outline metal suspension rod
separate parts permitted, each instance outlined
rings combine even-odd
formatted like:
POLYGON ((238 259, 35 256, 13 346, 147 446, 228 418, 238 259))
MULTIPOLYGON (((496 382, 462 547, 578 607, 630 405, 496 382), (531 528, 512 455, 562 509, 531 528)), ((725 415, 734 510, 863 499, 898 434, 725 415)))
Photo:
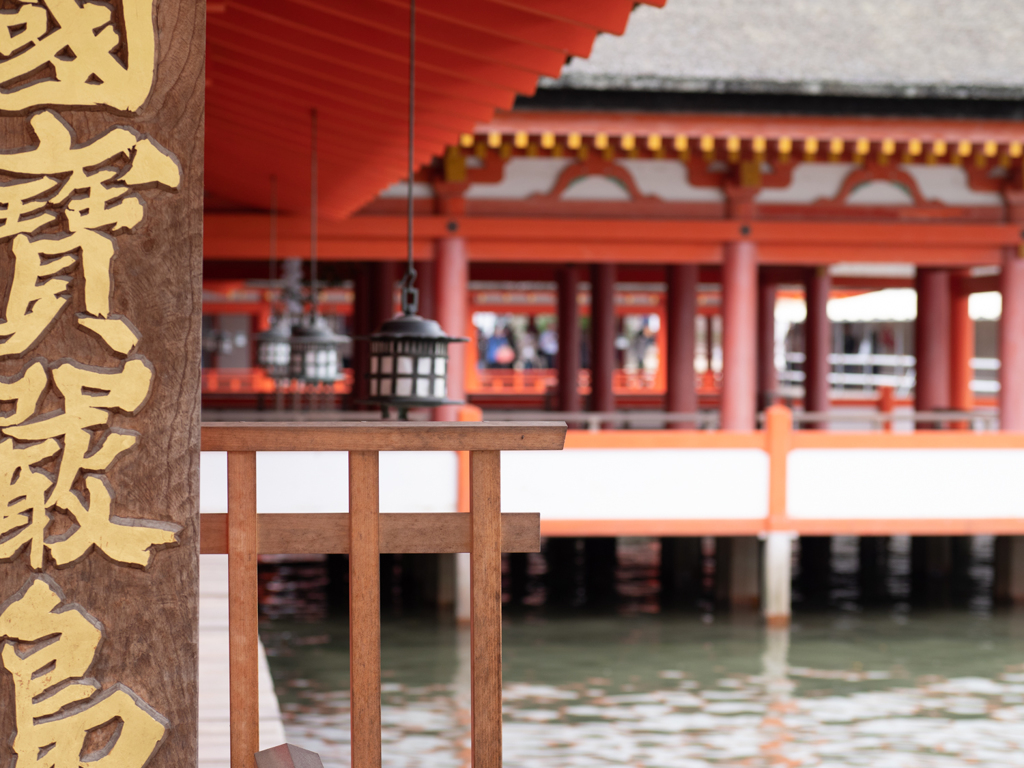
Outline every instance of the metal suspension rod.
POLYGON ((272 174, 270 178, 270 228, 269 261, 269 277, 271 281, 275 280, 277 276, 277 176, 272 174))
POLYGON ((318 311, 317 268, 318 212, 318 112, 314 107, 311 111, 311 207, 310 280, 312 313, 315 317, 318 311))
POLYGON ((404 314, 414 314, 418 308, 418 291, 413 287, 417 276, 413 259, 414 225, 414 181, 415 69, 415 55, 416 19, 415 0, 410 0, 409 45, 408 154, 407 213, 407 270, 402 282, 402 306, 404 314))

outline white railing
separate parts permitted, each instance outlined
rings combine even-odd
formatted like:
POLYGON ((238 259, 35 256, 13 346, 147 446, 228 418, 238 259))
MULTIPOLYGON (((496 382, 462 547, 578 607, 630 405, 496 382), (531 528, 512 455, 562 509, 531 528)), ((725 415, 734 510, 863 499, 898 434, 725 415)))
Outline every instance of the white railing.
MULTIPOLYGON (((830 386, 872 389, 880 387, 891 387, 899 393, 907 393, 914 388, 916 380, 915 368, 917 359, 912 355, 845 353, 833 353, 828 356, 828 361, 833 370, 827 375, 830 386), (861 368, 850 372, 845 368, 861 368), (874 369, 891 369, 887 371, 878 371, 874 369)), ((993 378, 975 378, 971 383, 971 391, 982 394, 993 394, 999 392, 999 381, 993 378)), ((975 372, 997 372, 1000 368, 1000 361, 995 358, 971 358, 970 365, 975 372)), ((787 368, 778 372, 778 379, 781 385, 802 384, 805 379, 805 371, 787 368)), ((785 356, 786 364, 803 365, 805 361, 805 354, 801 352, 788 352, 785 356)))

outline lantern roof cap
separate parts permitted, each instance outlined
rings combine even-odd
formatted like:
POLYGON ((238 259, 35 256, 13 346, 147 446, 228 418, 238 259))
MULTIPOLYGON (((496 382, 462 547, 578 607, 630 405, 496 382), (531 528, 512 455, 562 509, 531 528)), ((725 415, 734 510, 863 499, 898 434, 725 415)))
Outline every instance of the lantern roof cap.
POLYGON ((405 314, 394 317, 383 323, 379 330, 372 334, 370 338, 416 338, 442 340, 450 342, 463 342, 469 340, 464 337, 452 337, 447 334, 436 320, 425 318, 415 314, 405 314))
POLYGON ((290 340, 293 330, 293 324, 291 319, 287 316, 283 316, 271 321, 270 326, 267 330, 255 335, 257 341, 278 342, 286 342, 290 340))
POLYGON ((339 344, 351 340, 348 336, 335 333, 329 326, 324 318, 318 314, 304 317, 291 326, 291 338, 298 341, 304 341, 339 344))

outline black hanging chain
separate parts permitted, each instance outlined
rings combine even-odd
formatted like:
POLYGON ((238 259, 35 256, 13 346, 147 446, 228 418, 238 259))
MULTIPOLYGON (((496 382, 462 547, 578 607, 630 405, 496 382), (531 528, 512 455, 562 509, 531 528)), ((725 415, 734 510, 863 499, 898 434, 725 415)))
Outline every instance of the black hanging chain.
POLYGON ((401 281, 401 299, 403 314, 416 314, 418 310, 419 292, 415 285, 417 274, 413 260, 414 184, 414 121, 415 99, 415 23, 416 17, 415 0, 410 0, 409 45, 408 154, 407 219, 407 270, 401 281))

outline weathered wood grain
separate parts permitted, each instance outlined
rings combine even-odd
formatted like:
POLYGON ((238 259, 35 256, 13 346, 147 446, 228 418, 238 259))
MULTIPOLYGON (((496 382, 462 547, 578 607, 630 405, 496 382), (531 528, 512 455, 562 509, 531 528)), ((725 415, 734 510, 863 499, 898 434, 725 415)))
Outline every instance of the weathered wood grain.
MULTIPOLYGON (((471 551, 472 532, 470 517, 463 513, 387 513, 379 517, 380 553, 458 553, 471 551)), ((347 513, 327 514, 268 514, 258 515, 259 554, 349 554, 349 523, 347 513)), ((507 553, 540 552, 540 515, 536 513, 503 513, 501 521, 501 551, 507 553)), ((227 514, 207 513, 201 516, 201 554, 227 554, 227 514)))
MULTIPOLYGON (((199 449, 203 171, 204 71, 206 3, 199 0, 156 0, 156 80, 142 108, 136 112, 58 106, 53 110, 74 130, 78 144, 93 141, 111 128, 123 125, 153 139, 178 159, 182 175, 176 191, 156 187, 134 190, 144 205, 144 219, 128 231, 115 231, 116 256, 111 263, 110 311, 131 321, 141 337, 132 355, 144 356, 152 365, 154 379, 148 401, 136 415, 114 411, 108 426, 138 433, 137 443, 103 473, 113 493, 111 515, 182 525, 176 546, 156 550, 147 569, 115 563, 95 550, 76 563, 57 569, 48 556, 41 571, 55 580, 71 603, 77 603, 104 626, 104 641, 88 674, 106 689, 121 683, 169 721, 172 728, 146 768, 178 768, 195 765, 197 745, 197 594, 199 539, 199 449)), ((63 360, 101 369, 117 368, 125 362, 95 334, 84 332, 77 316, 87 314, 80 253, 77 265, 67 271, 71 279, 70 300, 37 345, 24 355, 0 358, 0 377, 16 376, 38 357, 50 364, 63 360)), ((29 127, 29 110, 20 114, 0 113, 0 153, 23 151, 38 145, 29 127)), ((11 765, 15 710, 9 675, 0 671, 0 764, 11 765)), ((25 551, 0 565, 0 604, 15 594, 32 574, 25 551)), ((10 239, 0 242, 0 300, 5 301, 15 268, 10 239)), ((51 391, 40 404, 39 413, 50 413, 65 407, 62 399, 51 391)), ((60 534, 73 522, 69 515, 56 510, 50 534, 60 534)), ((47 236, 68 231, 63 218, 38 233, 47 236)), ((60 457, 37 466, 53 474, 60 457)), ((86 495, 82 476, 77 478, 72 489, 86 495)), ((122 0, 111 0, 116 16, 122 0)))
POLYGON ((562 450, 567 426, 561 422, 456 422, 452 423, 408 422, 339 422, 251 423, 205 423, 202 427, 202 451, 254 450, 259 451, 374 451, 492 450, 562 450))
POLYGON ((472 708, 472 765, 476 768, 500 768, 502 761, 501 564, 500 457, 499 451, 472 451, 470 455, 470 514, 472 525, 471 582, 472 708))
POLYGON ((252 452, 230 452, 228 456, 228 496, 227 535, 229 571, 229 627, 231 734, 231 760, 233 768, 253 768, 253 756, 259 747, 258 679, 258 543, 256 493, 256 454, 252 452))
POLYGON ((350 591, 350 677, 351 766, 361 768, 381 768, 380 602, 379 519, 379 454, 374 451, 351 451, 349 457, 350 591))

